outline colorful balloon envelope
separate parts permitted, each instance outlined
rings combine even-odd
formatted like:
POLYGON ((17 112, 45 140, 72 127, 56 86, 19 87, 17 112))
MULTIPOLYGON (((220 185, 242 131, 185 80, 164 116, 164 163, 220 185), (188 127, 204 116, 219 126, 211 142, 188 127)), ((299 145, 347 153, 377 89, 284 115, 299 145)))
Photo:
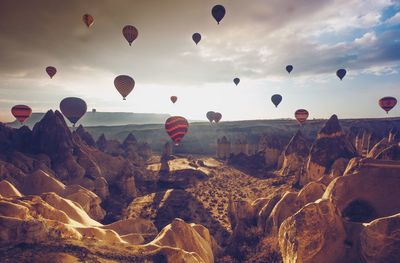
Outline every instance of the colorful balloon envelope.
POLYGON ((220 23, 224 17, 226 13, 224 6, 220 5, 215 5, 212 9, 211 14, 212 12, 212 15, 217 22, 219 25, 220 23))
POLYGON ((63 99, 60 103, 60 109, 62 113, 73 125, 75 128, 75 125, 87 111, 87 105, 85 101, 79 98, 75 97, 68 97, 63 99))
POLYGON ((93 16, 92 16, 89 14, 84 14, 82 17, 82 19, 85 24, 88 28, 92 26, 94 24, 94 20, 93 16))
POLYGON ((114 80, 114 84, 118 92, 122 95, 124 101, 126 98, 131 92, 134 89, 135 83, 134 79, 132 77, 125 75, 118 75, 114 80))
POLYGON ((49 76, 51 77, 49 78, 53 78, 53 76, 57 73, 57 69, 56 68, 52 66, 48 66, 47 68, 46 66, 46 71, 49 76))
POLYGON ((192 36, 192 38, 196 45, 201 41, 201 34, 199 33, 194 33, 192 36))
POLYGON ((165 123, 165 129, 167 133, 173 142, 177 145, 179 144, 188 131, 189 125, 187 121, 184 117, 178 116, 173 116, 169 118, 168 118, 165 123))
POLYGON ((281 103, 282 99, 282 96, 278 94, 274 94, 271 98, 272 103, 276 106, 274 107, 279 107, 277 106, 281 103))
POLYGON ((171 102, 175 104, 178 98, 176 97, 178 96, 171 96, 170 98, 171 102))
POLYGON ((393 97, 384 97, 379 100, 379 106, 388 114, 390 110, 394 108, 395 107, 397 103, 397 99, 393 97))
POLYGON ((222 118, 222 114, 218 112, 217 111, 214 115, 214 121, 217 123, 219 123, 222 118))
POLYGON ((345 76, 347 72, 345 69, 341 69, 337 70, 336 74, 339 79, 342 80, 345 76))
POLYGON ((210 111, 208 112, 207 112, 206 116, 210 123, 212 123, 214 121, 214 117, 215 113, 214 111, 210 111))
POLYGON ((240 83, 240 79, 238 78, 234 78, 233 82, 234 82, 236 86, 240 83))
POLYGON ((292 71, 293 70, 293 66, 291 65, 287 65, 286 67, 286 71, 290 74, 292 71))
POLYGON ((299 123, 300 124, 302 125, 307 119, 309 115, 308 111, 304 109, 300 109, 295 112, 295 117, 299 123))
POLYGON ((125 38, 128 42, 131 47, 132 42, 138 37, 138 31, 135 26, 130 25, 126 25, 123 29, 122 32, 125 38))
POLYGON ((12 107, 11 112, 14 117, 22 124, 24 121, 30 117, 32 113, 32 109, 29 106, 25 105, 16 105, 12 107))

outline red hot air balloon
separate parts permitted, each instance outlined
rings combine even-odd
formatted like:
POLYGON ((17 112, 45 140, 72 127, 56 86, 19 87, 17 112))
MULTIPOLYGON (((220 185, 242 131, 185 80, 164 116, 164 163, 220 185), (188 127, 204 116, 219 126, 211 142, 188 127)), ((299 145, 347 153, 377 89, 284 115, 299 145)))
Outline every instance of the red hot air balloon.
POLYGON ((128 42, 131 47, 132 42, 138 37, 138 31, 134 26, 130 25, 127 25, 123 28, 122 32, 125 38, 128 42))
POLYGON ((224 6, 220 5, 215 5, 212 9, 211 14, 212 12, 212 15, 217 22, 219 24, 224 17, 226 13, 224 6))
POLYGON ((388 114, 389 111, 396 106, 397 102, 397 99, 393 97, 384 97, 379 100, 379 106, 388 114))
POLYGON ((49 78, 53 78, 53 76, 57 73, 57 69, 56 68, 52 66, 48 66, 47 68, 46 66, 46 71, 49 76, 51 77, 49 78))
POLYGON ((123 100, 126 100, 126 98, 130 93, 133 89, 135 85, 135 83, 134 79, 129 76, 125 75, 118 75, 114 80, 114 84, 119 93, 123 96, 123 100))
POLYGON ((238 78, 234 78, 234 80, 233 81, 236 86, 240 83, 240 79, 238 78))
POLYGON ((86 113, 87 109, 87 105, 85 101, 79 98, 73 97, 68 97, 63 99, 60 103, 60 109, 63 114, 73 125, 75 128, 75 125, 84 114, 86 113))
POLYGON ((295 112, 295 117, 299 123, 300 124, 302 125, 307 119, 309 115, 308 111, 304 109, 300 109, 295 112))
POLYGON ((176 145, 178 145, 188 131, 189 125, 187 121, 184 117, 177 116, 173 116, 173 117, 168 118, 165 123, 165 129, 168 134, 172 140, 175 144, 176 145))
POLYGON ((199 33, 194 33, 192 36, 192 38, 196 45, 201 41, 201 34, 199 33))
POLYGON ((30 117, 32 113, 32 109, 29 106, 25 105, 16 105, 12 107, 11 112, 14 117, 22 124, 24 121, 30 117))
POLYGON ((82 17, 83 22, 85 23, 88 28, 92 26, 94 24, 94 20, 93 16, 92 16, 89 14, 84 14, 82 17))
POLYGON ((171 102, 175 104, 178 98, 176 97, 178 96, 171 96, 170 98, 171 102))
POLYGON ((222 114, 218 112, 217 111, 214 115, 214 120, 216 123, 220 123, 219 122, 222 118, 222 114))
POLYGON ((210 123, 212 123, 214 121, 214 117, 215 113, 214 111, 210 111, 208 112, 207 112, 206 116, 210 123))

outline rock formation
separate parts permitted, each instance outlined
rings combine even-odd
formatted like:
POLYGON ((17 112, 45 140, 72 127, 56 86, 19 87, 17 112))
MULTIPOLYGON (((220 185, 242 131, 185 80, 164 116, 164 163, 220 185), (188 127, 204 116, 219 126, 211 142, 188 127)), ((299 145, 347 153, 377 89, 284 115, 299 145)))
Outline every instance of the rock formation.
POLYGON ((303 171, 305 163, 310 151, 306 141, 302 134, 300 130, 292 137, 289 143, 286 147, 283 153, 284 157, 283 165, 280 174, 283 176, 288 176, 293 175, 299 178, 303 171))
POLYGON ((356 155, 356 151, 349 141, 347 140, 336 115, 333 115, 325 124, 318 134, 317 139, 312 146, 310 152, 307 162, 306 170, 300 179, 300 184, 303 185, 311 181, 316 181, 329 173, 332 166, 337 159, 341 158, 350 159, 356 155))

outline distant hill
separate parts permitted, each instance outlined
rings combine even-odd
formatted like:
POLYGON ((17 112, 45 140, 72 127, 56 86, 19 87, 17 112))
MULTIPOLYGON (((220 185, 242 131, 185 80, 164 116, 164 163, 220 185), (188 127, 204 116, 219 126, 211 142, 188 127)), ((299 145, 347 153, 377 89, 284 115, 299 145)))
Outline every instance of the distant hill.
MULTIPOLYGON (((158 124, 166 122, 164 121, 171 115, 165 114, 143 113, 117 112, 87 112, 83 118, 78 122, 78 125, 81 124, 84 126, 116 126, 136 124, 158 124)), ((32 115, 24 124, 32 128, 36 122, 38 122, 43 117, 45 113, 33 113, 32 115)), ((20 124, 16 121, 8 124, 8 125, 12 127, 20 127, 20 124)), ((66 122, 70 125, 69 121, 66 122)))

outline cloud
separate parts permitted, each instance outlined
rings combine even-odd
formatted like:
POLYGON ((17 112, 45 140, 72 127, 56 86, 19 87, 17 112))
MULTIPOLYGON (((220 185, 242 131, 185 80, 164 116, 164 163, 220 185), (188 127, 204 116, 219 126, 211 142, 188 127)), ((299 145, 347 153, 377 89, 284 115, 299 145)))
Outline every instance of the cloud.
POLYGON ((294 73, 302 84, 312 79, 323 83, 342 67, 349 69, 349 74, 392 74, 400 59, 399 32, 394 27, 385 32, 376 32, 375 28, 383 23, 394 23, 398 18, 398 13, 386 22, 381 22, 383 10, 393 5, 391 0, 276 0, 266 1, 220 0, 227 10, 227 15, 218 26, 209 13, 216 1, 158 0, 84 0, 40 0, 36 1, 2 0, 0 6, 0 80, 2 85, 0 95, 11 102, 17 97, 34 103, 43 98, 42 108, 49 106, 48 102, 55 101, 70 93, 106 103, 108 98, 117 98, 113 85, 113 78, 121 73, 135 77, 137 89, 156 85, 165 88, 202 88, 231 82, 234 77, 277 84, 287 78, 285 65, 294 64, 294 73), (121 33, 122 27, 127 24, 135 25, 139 30, 139 37, 130 48, 121 33), (91 13, 95 19, 94 26, 88 30, 80 19, 84 13, 91 13), (57 66, 58 72, 54 80, 50 81, 44 70, 47 65, 57 66), (194 32, 202 33, 202 40, 197 47, 191 38, 194 32))

